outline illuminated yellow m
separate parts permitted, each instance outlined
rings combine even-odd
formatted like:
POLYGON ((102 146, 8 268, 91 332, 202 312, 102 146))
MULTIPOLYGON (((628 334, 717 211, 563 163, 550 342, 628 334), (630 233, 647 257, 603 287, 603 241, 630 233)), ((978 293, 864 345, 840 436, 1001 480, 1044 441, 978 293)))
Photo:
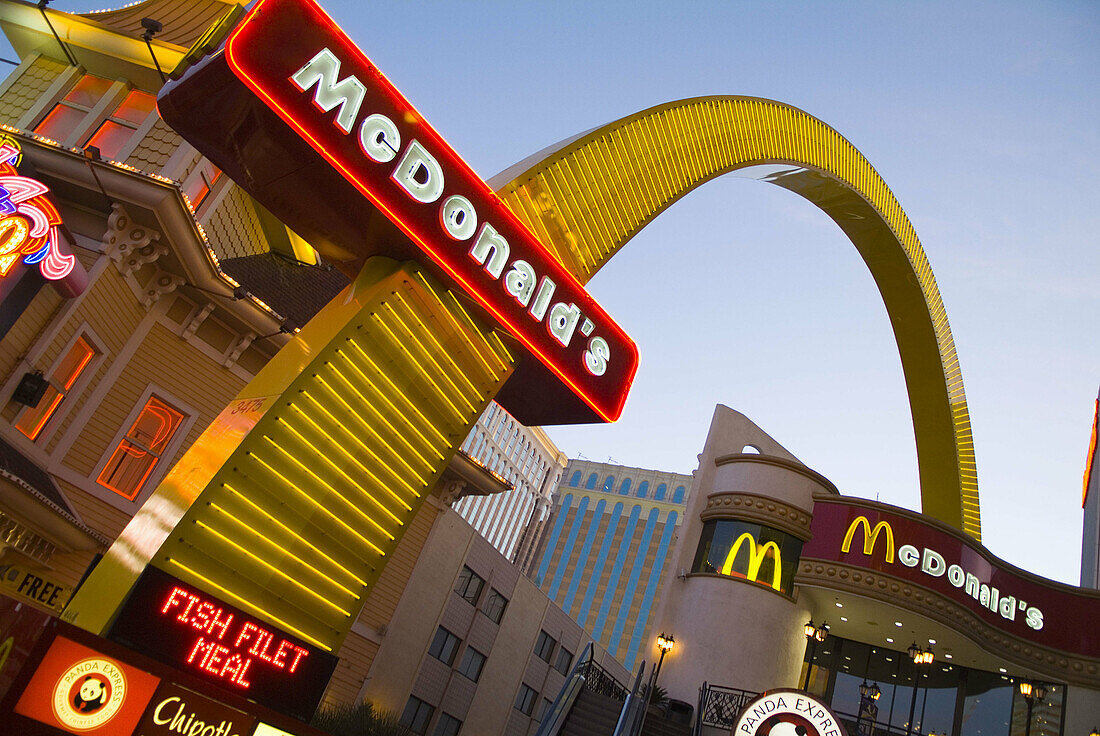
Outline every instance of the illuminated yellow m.
POLYGON ((892 528, 889 523, 883 520, 878 522, 872 531, 869 520, 864 516, 859 516, 851 522, 843 541, 842 548, 842 553, 848 553, 856 530, 861 525, 864 531, 863 554, 868 555, 872 554, 878 536, 881 531, 885 530, 886 540, 886 547, 885 562, 894 563, 894 556, 895 546, 892 528))
POLYGON ((777 591, 781 591, 781 571, 782 567, 780 549, 774 541, 769 541, 758 548, 757 544, 751 533, 746 532, 739 537, 731 547, 722 566, 720 573, 726 575, 731 575, 735 560, 743 543, 747 543, 749 558, 745 577, 749 580, 756 581, 761 566, 768 553, 771 552, 774 561, 771 587, 777 591))

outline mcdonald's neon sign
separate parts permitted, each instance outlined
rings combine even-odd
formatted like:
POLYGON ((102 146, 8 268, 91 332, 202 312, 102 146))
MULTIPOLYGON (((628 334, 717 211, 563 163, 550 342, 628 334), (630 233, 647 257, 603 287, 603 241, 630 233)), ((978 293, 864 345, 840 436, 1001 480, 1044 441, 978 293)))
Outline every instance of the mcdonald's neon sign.
POLYGON ((862 526, 864 531, 863 548, 863 554, 870 556, 872 553, 879 534, 885 530, 886 544, 885 562, 894 563, 895 553, 895 545, 893 531, 889 523, 884 520, 879 520, 872 530, 869 519, 862 515, 855 518, 848 527, 841 548, 843 553, 849 553, 851 544, 857 529, 862 526))
POLYGON ((759 546, 751 533, 745 532, 740 535, 731 547, 720 570, 721 574, 729 576, 736 575, 733 570, 736 559, 743 544, 747 544, 748 554, 748 563, 744 577, 752 582, 759 582, 758 577, 760 569, 767 555, 771 552, 773 563, 772 579, 770 586, 777 591, 781 591, 782 565, 781 553, 778 545, 773 541, 769 541, 759 546))

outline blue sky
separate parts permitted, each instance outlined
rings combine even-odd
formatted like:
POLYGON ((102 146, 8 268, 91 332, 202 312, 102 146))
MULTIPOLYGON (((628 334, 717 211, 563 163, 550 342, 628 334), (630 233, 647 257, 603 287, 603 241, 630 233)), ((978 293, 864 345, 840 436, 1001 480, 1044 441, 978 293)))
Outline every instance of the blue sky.
MULTIPOLYGON (((551 143, 659 103, 699 95, 754 95, 796 105, 836 128, 870 160, 899 199, 923 243, 940 287, 959 352, 975 436, 985 543, 994 553, 1029 570, 1071 583, 1078 579, 1081 481, 1094 400, 1100 383, 1100 211, 1094 161, 1100 146, 1100 5, 1095 3, 481 2, 366 3, 350 0, 321 0, 323 6, 477 172, 488 177, 551 143)), ((642 365, 623 417, 616 425, 550 429, 551 435, 569 455, 678 472, 694 470, 715 403, 743 411, 799 458, 834 481, 842 492, 915 508, 920 505, 915 448, 905 386, 885 309, 865 265, 837 227, 810 204, 783 189, 725 176, 688 195, 637 236, 588 287, 640 346, 642 365)), ((83 11, 111 4, 57 1, 53 8, 83 11)))

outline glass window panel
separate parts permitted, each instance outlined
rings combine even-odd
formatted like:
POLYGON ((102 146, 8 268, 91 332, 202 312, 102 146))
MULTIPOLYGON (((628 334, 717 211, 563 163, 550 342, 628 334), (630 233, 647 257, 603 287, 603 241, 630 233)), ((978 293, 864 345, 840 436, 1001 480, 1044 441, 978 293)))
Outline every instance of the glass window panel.
POLYGON ((20 417, 16 424, 17 428, 32 441, 38 437, 65 397, 97 352, 83 336, 77 339, 57 365, 49 377, 49 386, 36 407, 28 408, 20 417))
POLYGON ((1008 736, 1010 725, 1014 686, 1010 681, 998 675, 972 670, 967 673, 964 704, 961 721, 960 736, 1008 736))
POLYGON ((111 80, 91 75, 85 75, 64 98, 65 101, 88 108, 94 107, 108 90, 112 84, 111 80))
POLYGON ((704 522, 693 568, 694 572, 716 573, 749 580, 791 595, 793 588, 793 578, 801 552, 802 541, 792 536, 763 525, 740 521, 721 519, 704 522))
POLYGON ((143 123, 146 119, 156 108, 156 99, 154 95, 138 90, 131 90, 111 116, 137 125, 143 123))
POLYGON ((99 483, 130 500, 135 498, 148 478, 184 418, 182 413, 155 397, 150 397, 142 411, 114 452, 98 478, 99 483))
POLYGON ((456 736, 459 732, 462 722, 446 713, 443 713, 440 717, 432 736, 456 736))
POLYGON ((34 129, 35 133, 62 143, 76 128, 86 116, 87 112, 62 104, 58 104, 50 112, 34 129))
POLYGON ((110 120, 105 120, 88 140, 85 146, 96 146, 104 158, 117 159, 127 143, 135 133, 134 129, 110 120))
POLYGON ((467 646, 462 659, 458 668, 459 673, 476 682, 479 678, 486 659, 484 655, 471 647, 467 646))

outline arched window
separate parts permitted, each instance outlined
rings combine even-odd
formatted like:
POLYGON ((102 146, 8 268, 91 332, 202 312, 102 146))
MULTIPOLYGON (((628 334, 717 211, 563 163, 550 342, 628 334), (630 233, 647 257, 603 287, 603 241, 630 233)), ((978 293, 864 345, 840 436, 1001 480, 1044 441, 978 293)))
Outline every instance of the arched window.
POLYGON ((614 486, 615 480, 614 476, 609 475, 605 480, 602 489, 605 492, 611 492, 614 486))
POLYGON ((572 487, 578 487, 580 483, 581 476, 581 472, 578 470, 573 473, 568 484, 572 487))
POLYGON ((642 481, 639 486, 636 494, 638 498, 646 498, 648 493, 649 485, 648 481, 642 481))
POLYGON ((619 493, 621 495, 628 495, 630 491, 631 485, 631 479, 627 478, 622 481, 620 486, 619 493))
POLYGON ((678 486, 675 490, 673 496, 673 503, 683 503, 685 494, 685 486, 678 486))
POLYGON ((658 485, 654 498, 659 501, 664 501, 667 493, 667 486, 664 482, 658 485))
POLYGON ((598 481, 597 475, 594 473, 592 473, 587 480, 585 486, 586 489, 595 489, 598 481))

